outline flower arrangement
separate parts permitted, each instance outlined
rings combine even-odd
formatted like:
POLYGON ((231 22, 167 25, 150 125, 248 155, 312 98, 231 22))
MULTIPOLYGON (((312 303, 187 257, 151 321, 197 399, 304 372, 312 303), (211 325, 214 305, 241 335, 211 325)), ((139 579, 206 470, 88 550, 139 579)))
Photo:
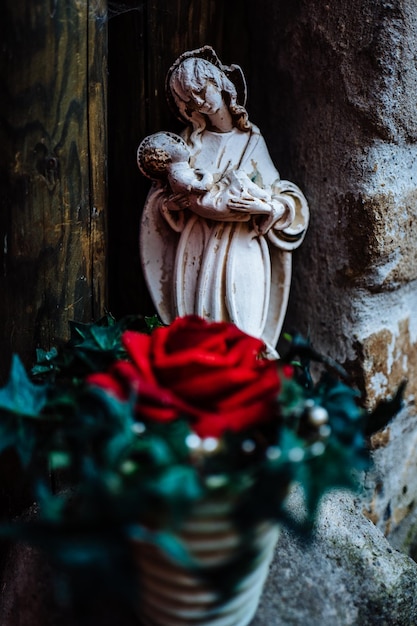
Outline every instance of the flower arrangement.
MULTIPOLYGON (((17 455, 38 507, 33 519, 2 524, 2 535, 29 541, 47 549, 53 559, 73 574, 81 592, 91 588, 91 580, 126 593, 133 588, 128 549, 133 541, 148 542, 170 555, 176 561, 198 569, 176 533, 195 505, 207 499, 230 499, 232 519, 242 538, 242 546, 256 524, 284 522, 303 532, 311 528, 319 498, 329 487, 355 485, 355 470, 364 470, 369 462, 365 436, 383 425, 397 406, 387 404, 370 415, 358 406, 358 395, 339 366, 315 353, 305 340, 294 338, 285 359, 275 361, 265 358, 263 342, 245 334, 231 323, 209 323, 195 316, 176 319, 170 326, 163 326, 155 319, 126 318, 117 322, 109 315, 93 325, 71 324, 71 340, 58 350, 38 353, 38 361, 29 378, 18 357, 14 357, 9 382, 0 392, 0 453, 12 448, 17 455), (302 522, 293 520, 285 505, 292 484, 300 483, 305 493, 306 517, 302 522), (325 371, 316 384, 309 373, 310 360, 318 361, 325 371)), ((231 594, 242 566, 241 562, 211 571, 225 595, 231 594)), ((254 557, 248 550, 247 561, 254 557)))

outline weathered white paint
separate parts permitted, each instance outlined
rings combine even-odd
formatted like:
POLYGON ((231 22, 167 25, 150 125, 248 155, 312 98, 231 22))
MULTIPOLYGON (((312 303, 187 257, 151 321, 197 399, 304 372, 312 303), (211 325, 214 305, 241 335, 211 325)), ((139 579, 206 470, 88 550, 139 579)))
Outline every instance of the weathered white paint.
POLYGON ((302 243, 309 220, 309 211, 306 199, 298 187, 290 182, 281 180, 258 128, 249 122, 245 106, 246 91, 243 74, 237 66, 223 66, 210 46, 182 54, 167 74, 168 98, 177 114, 187 125, 181 137, 168 133, 158 133, 146 138, 138 148, 138 165, 142 172, 154 181, 144 209, 140 239, 143 268, 150 292, 158 312, 164 322, 169 324, 177 315, 196 314, 213 321, 231 321, 247 333, 262 338, 273 356, 286 311, 291 279, 291 253, 302 243))

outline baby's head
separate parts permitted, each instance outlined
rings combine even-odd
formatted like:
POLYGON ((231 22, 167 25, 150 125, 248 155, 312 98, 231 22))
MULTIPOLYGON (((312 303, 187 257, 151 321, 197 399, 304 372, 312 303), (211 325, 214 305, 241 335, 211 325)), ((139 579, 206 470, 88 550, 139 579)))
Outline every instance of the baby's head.
POLYGON ((188 146, 180 136, 170 132, 158 132, 145 138, 139 146, 137 153, 137 161, 140 171, 147 177, 151 179, 159 179, 165 176, 171 163, 188 162, 190 156, 190 152, 188 146))

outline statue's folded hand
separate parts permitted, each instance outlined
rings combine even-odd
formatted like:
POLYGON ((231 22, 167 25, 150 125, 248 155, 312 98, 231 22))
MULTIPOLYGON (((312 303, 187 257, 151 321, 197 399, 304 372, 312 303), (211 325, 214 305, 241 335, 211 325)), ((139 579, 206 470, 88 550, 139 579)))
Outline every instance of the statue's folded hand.
POLYGON ((249 213, 254 214, 267 214, 271 211, 269 204, 263 200, 254 197, 249 194, 245 194, 241 196, 236 198, 230 198, 227 204, 228 208, 235 210, 249 213))

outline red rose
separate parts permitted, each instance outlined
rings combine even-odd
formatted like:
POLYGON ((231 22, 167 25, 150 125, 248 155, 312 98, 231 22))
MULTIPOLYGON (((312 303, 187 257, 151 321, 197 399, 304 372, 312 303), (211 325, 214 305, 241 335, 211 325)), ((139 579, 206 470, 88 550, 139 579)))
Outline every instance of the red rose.
POLYGON ((150 420, 169 421, 181 416, 189 417, 192 429, 201 437, 213 436, 218 437, 227 430, 238 431, 266 421, 271 418, 274 402, 280 386, 276 363, 260 356, 264 347, 263 342, 244 333, 231 323, 209 323, 196 316, 189 316, 175 320, 170 326, 156 329, 150 336, 129 330, 123 334, 122 341, 131 361, 120 361, 114 364, 108 373, 90 375, 88 382, 98 385, 121 398, 128 398, 133 392, 138 394, 137 416, 150 420))

